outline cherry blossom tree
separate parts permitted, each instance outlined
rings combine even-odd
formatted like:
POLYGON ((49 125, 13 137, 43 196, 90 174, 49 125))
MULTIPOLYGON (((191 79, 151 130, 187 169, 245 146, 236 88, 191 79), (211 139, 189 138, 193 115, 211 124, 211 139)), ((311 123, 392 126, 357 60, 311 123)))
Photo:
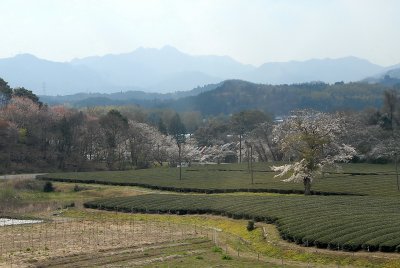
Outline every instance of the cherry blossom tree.
POLYGON ((279 145, 282 152, 290 159, 297 159, 292 163, 280 166, 272 166, 273 170, 279 172, 275 177, 281 177, 288 174, 290 175, 282 181, 289 182, 303 182, 305 189, 304 191, 305 195, 311 194, 311 185, 316 176, 320 174, 324 167, 328 165, 334 165, 339 162, 348 162, 355 154, 355 150, 352 146, 341 143, 341 136, 346 133, 346 124, 343 117, 340 113, 330 114, 309 110, 300 110, 285 119, 282 123, 275 125, 273 132, 274 141, 279 145))
POLYGON ((23 97, 12 97, 8 104, 6 108, 2 110, 2 117, 13 122, 20 128, 26 128, 30 126, 36 122, 40 109, 39 105, 30 99, 23 97))
POLYGON ((174 144, 173 140, 160 132, 155 127, 145 123, 136 122, 129 119, 129 126, 127 134, 128 136, 128 151, 130 155, 131 165, 141 168, 145 168, 150 167, 151 163, 155 161, 162 165, 162 162, 166 160, 166 147, 174 144))

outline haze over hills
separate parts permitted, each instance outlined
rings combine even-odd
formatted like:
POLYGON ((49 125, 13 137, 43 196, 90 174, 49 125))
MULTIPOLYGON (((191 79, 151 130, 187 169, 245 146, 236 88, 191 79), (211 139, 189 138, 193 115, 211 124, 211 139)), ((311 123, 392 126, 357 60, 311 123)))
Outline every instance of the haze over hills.
POLYGON ((298 109, 313 109, 326 112, 352 110, 350 111, 357 111, 372 107, 378 108, 381 107, 383 99, 383 92, 388 88, 382 84, 353 83, 337 83, 331 85, 319 82, 287 85, 275 85, 257 84, 241 80, 226 80, 215 88, 201 93, 194 96, 189 96, 174 100, 168 100, 158 103, 151 103, 148 107, 165 108, 169 108, 180 112, 193 111, 197 111, 206 116, 214 116, 222 114, 227 115, 233 114, 245 110, 259 110, 276 115, 284 115, 298 109))
POLYGON ((367 78, 363 80, 364 82, 373 83, 378 83, 383 84, 389 86, 400 85, 400 64, 396 64, 398 65, 391 66, 390 68, 386 68, 381 72, 373 76, 367 78))
POLYGON ((265 63, 248 75, 246 80, 256 82, 272 84, 282 84, 303 83, 313 81, 322 81, 328 83, 333 83, 339 81, 349 82, 352 81, 358 81, 364 78, 370 74, 375 74, 383 69, 382 66, 373 64, 366 60, 353 57, 344 57, 346 58, 332 59, 315 59, 304 61, 276 62, 272 63, 265 63))
POLYGON ((109 94, 79 94, 67 96, 41 96, 41 101, 50 104, 66 104, 77 108, 99 106, 139 105, 143 108, 156 109, 169 109, 182 112, 196 111, 206 117, 211 116, 228 115, 245 110, 259 110, 276 115, 286 115, 292 110, 308 108, 327 112, 336 111, 358 111, 373 107, 378 108, 382 106, 383 98, 383 92, 389 88, 381 84, 373 84, 358 82, 328 84, 320 82, 286 85, 276 85, 258 84, 240 80, 227 80, 217 84, 211 84, 204 87, 199 87, 190 91, 163 94, 157 93, 133 92, 124 92, 109 94))
POLYGON ((217 88, 225 82, 214 84, 209 84, 202 87, 197 87, 191 90, 185 91, 178 91, 171 93, 159 93, 139 91, 132 91, 109 93, 78 93, 70 95, 59 95, 55 96, 43 95, 39 96, 41 101, 50 105, 54 105, 65 104, 69 106, 82 107, 101 105, 119 105, 134 104, 148 107, 157 105, 165 101, 170 101, 197 95, 217 88))
POLYGON ((78 66, 85 66, 97 71, 102 74, 110 76, 110 80, 115 84, 128 85, 136 84, 143 88, 149 88, 160 92, 192 89, 198 85, 208 84, 235 77, 241 74, 254 69, 252 65, 245 65, 225 56, 192 56, 185 54, 170 46, 166 46, 160 49, 148 48, 140 48, 130 53, 114 55, 108 55, 101 57, 92 57, 73 60, 71 63, 78 66), (189 88, 180 86, 181 82, 189 79, 193 81, 189 88))
POLYGON ((50 95, 84 92, 94 87, 100 91, 113 86, 102 77, 92 70, 84 66, 72 66, 71 64, 44 60, 29 54, 21 54, 12 58, 0 59, 0 77, 7 81, 13 87, 25 87, 37 94, 50 94, 50 95))
POLYGON ((23 54, 10 58, 0 59, 0 77, 9 82, 12 87, 23 86, 40 95, 64 95, 85 92, 109 93, 133 90, 138 91, 167 93, 165 92, 185 91, 200 86, 217 83, 229 79, 241 79, 256 83, 277 84, 303 83, 313 81, 322 81, 327 83, 356 81, 376 75, 389 69, 372 63, 366 60, 353 57, 334 59, 315 59, 304 61, 298 61, 266 63, 258 67, 241 63, 227 56, 194 56, 183 53, 169 45, 160 49, 148 48, 139 48, 130 53, 113 54, 75 59, 69 62, 57 62, 40 59, 32 55, 23 54))

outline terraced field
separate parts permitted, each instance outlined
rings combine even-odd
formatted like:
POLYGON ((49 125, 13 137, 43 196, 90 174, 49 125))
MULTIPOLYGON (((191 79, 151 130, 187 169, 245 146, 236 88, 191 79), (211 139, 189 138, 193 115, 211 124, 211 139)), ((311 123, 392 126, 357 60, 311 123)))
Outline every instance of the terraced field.
POLYGON ((372 198, 364 196, 307 196, 291 195, 269 196, 243 195, 188 195, 166 194, 148 194, 146 195, 99 200, 86 203, 85 207, 130 212, 190 214, 199 214, 206 213, 223 215, 234 218, 245 218, 274 223, 276 224, 283 238, 306 246, 316 246, 322 248, 353 251, 360 250, 374 251, 378 250, 386 252, 400 251, 400 200, 396 198, 372 198))
POLYGON ((251 184, 250 175, 246 165, 221 165, 199 166, 183 169, 183 180, 178 179, 178 170, 173 168, 157 168, 145 170, 106 172, 72 173, 50 174, 43 177, 45 179, 78 183, 83 182, 119 185, 135 185, 155 189, 182 192, 213 193, 213 195, 191 194, 148 194, 137 196, 96 200, 85 203, 86 207, 91 208, 129 212, 188 214, 216 214, 236 218, 252 219, 263 222, 275 223, 283 239, 303 245, 336 250, 354 251, 361 250, 369 251, 400 252, 400 192, 397 188, 397 184, 394 165, 344 164, 340 172, 328 171, 322 177, 315 180, 312 187, 316 195, 311 196, 295 195, 302 192, 302 184, 285 183, 276 178, 268 165, 256 164, 254 176, 254 184, 251 184), (267 192, 280 193, 272 195, 250 193, 230 194, 230 192, 267 192))

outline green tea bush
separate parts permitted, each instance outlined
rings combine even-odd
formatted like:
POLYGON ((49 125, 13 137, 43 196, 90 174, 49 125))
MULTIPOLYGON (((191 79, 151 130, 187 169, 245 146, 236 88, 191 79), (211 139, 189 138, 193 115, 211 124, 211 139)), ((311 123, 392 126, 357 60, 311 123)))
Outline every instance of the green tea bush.
POLYGON ((251 219, 248 224, 250 228, 255 219, 276 224, 282 237, 287 240, 301 245, 338 250, 354 251, 359 250, 393 252, 399 249, 400 241, 400 216, 399 212, 400 200, 396 198, 374 198, 359 196, 267 196, 241 195, 198 195, 149 194, 137 196, 112 198, 84 203, 85 207, 130 212, 187 214, 205 213, 243 219, 251 219))

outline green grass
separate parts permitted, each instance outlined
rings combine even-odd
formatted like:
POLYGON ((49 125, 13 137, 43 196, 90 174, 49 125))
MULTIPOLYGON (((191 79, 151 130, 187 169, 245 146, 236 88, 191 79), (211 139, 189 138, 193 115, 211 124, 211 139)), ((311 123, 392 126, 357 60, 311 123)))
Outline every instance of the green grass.
MULTIPOLYGON (((247 165, 243 164, 197 166, 183 169, 183 179, 179 181, 177 168, 156 168, 141 170, 98 172, 56 173, 45 175, 43 178, 71 182, 81 182, 120 185, 134 185, 156 189, 183 192, 202 192, 210 193, 217 192, 246 191, 259 191, 283 193, 301 193, 304 187, 300 184, 282 182, 280 178, 274 178, 275 173, 270 171, 269 165, 259 163, 255 166, 254 181, 252 185, 250 175, 247 171, 247 165)), ((315 192, 330 193, 343 193, 359 195, 394 196, 400 196, 400 192, 397 191, 396 178, 393 165, 351 164, 345 164, 341 173, 327 173, 323 178, 319 178, 314 181, 312 188, 315 192)))
POLYGON ((164 213, 183 214, 201 214, 206 213, 223 215, 238 219, 242 218, 275 223, 284 239, 308 246, 315 246, 324 248, 354 251, 362 249, 372 251, 378 250, 387 252, 396 251, 400 252, 400 201, 396 198, 373 198, 362 196, 310 196, 288 195, 275 196, 231 195, 201 195, 149 194, 137 196, 99 200, 86 203, 86 207, 131 212, 164 213))
POLYGON ((96 185, 90 184, 79 184, 80 191, 74 191, 75 184, 58 182, 54 182, 55 192, 45 192, 40 188, 33 188, 24 186, 29 185, 39 182, 33 179, 14 179, 12 180, 0 180, 0 215, 9 217, 24 218, 26 217, 31 218, 41 217, 50 209, 65 208, 74 205, 81 207, 84 202, 100 198, 107 198, 117 196, 129 196, 147 193, 151 190, 128 186, 123 187, 119 186, 96 185))

